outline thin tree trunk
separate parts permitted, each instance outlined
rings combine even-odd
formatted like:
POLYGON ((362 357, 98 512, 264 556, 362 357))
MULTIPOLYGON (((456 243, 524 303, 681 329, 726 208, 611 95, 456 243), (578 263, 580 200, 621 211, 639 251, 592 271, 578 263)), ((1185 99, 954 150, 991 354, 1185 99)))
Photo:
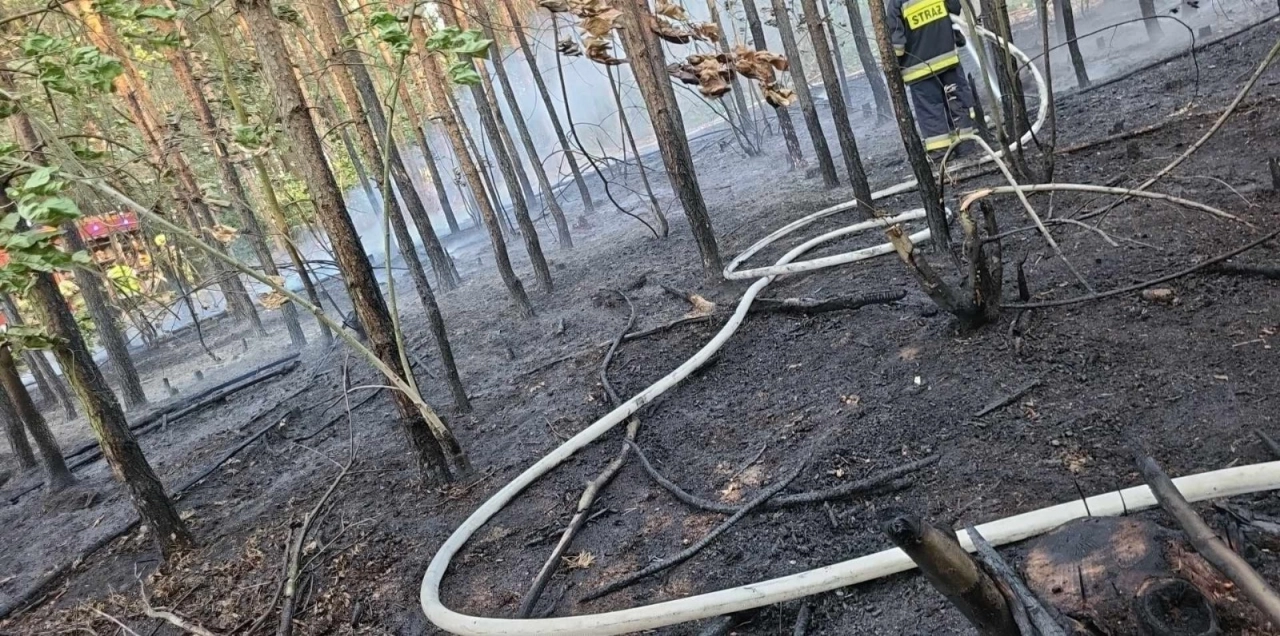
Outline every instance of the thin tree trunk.
MULTIPOLYGON (((387 121, 371 77, 359 51, 341 43, 353 40, 341 6, 336 0, 323 0, 324 8, 318 9, 319 15, 312 15, 318 23, 327 14, 328 24, 316 24, 321 40, 330 51, 330 61, 340 63, 331 66, 330 71, 337 81, 348 107, 356 121, 356 128, 380 182, 389 176, 383 173, 380 150, 385 150, 389 157, 390 176, 404 203, 404 211, 397 205, 390 207, 391 213, 398 215, 406 213, 417 228, 439 284, 447 290, 457 287, 459 277, 455 265, 441 244, 405 165, 393 136, 387 136, 387 121), (378 139, 385 139, 388 147, 381 149, 378 139), (353 88, 358 97, 349 93, 353 88)), ((412 243, 402 253, 413 252, 417 249, 412 243)))
POLYGON ((804 20, 813 45, 817 61, 829 98, 829 103, 845 165, 849 175, 855 198, 859 201, 864 216, 870 218, 874 215, 872 205, 870 187, 860 157, 847 110, 847 103, 834 67, 825 29, 821 20, 816 0, 801 0, 804 11, 804 20))
MULTIPOLYGON (((212 155, 220 179, 224 194, 229 198, 243 225, 242 234, 246 236, 258 259, 262 271, 269 276, 280 276, 260 222, 248 202, 248 196, 238 173, 232 164, 218 125, 200 84, 194 74, 187 50, 181 45, 163 48, 178 84, 190 103, 199 128, 212 148, 212 155)), ((307 341, 300 324, 297 308, 289 301, 280 308, 292 346, 299 349, 305 347, 307 341)), ((165 0, 165 4, 175 11, 172 0, 165 0)), ((161 26, 162 31, 168 27, 161 26)))
POLYGON ((0 345, 0 384, 20 420, 24 423, 28 433, 39 451, 46 475, 46 488, 51 492, 57 492, 73 484, 75 481, 67 467, 60 448, 45 419, 34 403, 19 375, 11 348, 8 344, 0 345))
MULTIPOLYGON (((522 194, 527 206, 531 207, 536 197, 529 180, 521 158, 515 145, 505 118, 497 101, 497 95, 490 75, 487 71, 480 74, 482 79, 482 89, 486 99, 487 108, 492 112, 495 120, 499 124, 498 131, 502 143, 501 147, 505 156, 513 164, 522 194)), ((495 48, 493 55, 494 59, 500 55, 500 50, 495 48)), ((482 71, 484 63, 477 61, 482 71)))
POLYGON ((1154 42, 1163 38, 1163 30, 1156 15, 1154 0, 1138 0, 1139 5, 1142 18, 1150 41, 1154 42))
MULTIPOLYGON (((469 125, 462 111, 460 103, 455 95, 451 94, 447 96, 455 120, 468 146, 470 160, 477 166, 485 187, 485 192, 494 208, 498 220, 504 233, 509 236, 515 233, 508 214, 507 206, 503 202, 497 183, 492 171, 492 163, 488 155, 484 150, 487 146, 487 139, 481 138, 478 142, 469 125)), ((473 198, 478 203, 480 199, 473 198)))
MULTIPOLYGON (((515 121, 517 132, 525 151, 534 167, 534 171, 544 198, 557 229, 558 239, 563 248, 572 248, 573 244, 566 217, 555 195, 554 189, 547 176, 546 171, 533 141, 505 67, 500 50, 496 50, 490 57, 505 96, 511 114, 515 121)), ((484 2, 475 2, 474 6, 486 37, 497 42, 492 25, 492 19, 484 2)))
POLYGON ((1057 22, 1062 26, 1061 30, 1065 39, 1077 82, 1077 87, 1082 88, 1090 86, 1090 81, 1078 41, 1074 13, 1070 0, 1054 0, 1057 22))
POLYGON ((581 172, 573 150, 566 135, 549 91, 538 67, 535 53, 530 45, 522 23, 511 0, 501 0, 511 21, 511 25, 522 53, 529 66, 534 83, 543 101, 559 144, 563 151, 572 175, 587 212, 595 213, 595 205, 581 172))
POLYGON ((714 231, 699 185, 682 117, 664 63, 661 45, 656 34, 644 26, 650 17, 646 0, 621 0, 618 5, 622 12, 620 33, 631 64, 632 71, 648 108, 651 121, 671 184, 682 204, 699 250, 704 274, 708 279, 721 277, 722 263, 714 231))
POLYGON ((836 187, 839 183, 835 167, 819 117, 810 92, 799 49, 786 5, 784 0, 771 0, 772 6, 786 56, 789 62, 789 68, 795 93, 801 109, 824 183, 829 188, 836 187))
MULTIPOLYGON (((792 168, 804 168, 806 164, 800 144, 787 106, 775 109, 792 168)), ((753 44, 756 50, 767 50, 768 46, 755 0, 743 0, 743 6, 748 28, 751 33, 753 44)))
MULTIPOLYGON (((527 203, 518 183, 517 166, 506 150, 501 131, 503 124, 492 106, 494 102, 493 95, 486 92, 492 89, 491 83, 486 86, 474 85, 470 87, 474 102, 481 120, 481 125, 487 136, 507 187, 516 219, 537 279, 544 291, 550 293, 553 289, 553 283, 548 264, 542 251, 539 238, 528 211, 527 203)), ((455 10, 452 5, 442 4, 441 8, 446 25, 458 23, 455 10)), ((478 72, 483 78, 488 76, 480 57, 474 60, 478 72)))
POLYGON ((35 467, 37 463, 33 450, 26 436, 23 422, 7 392, 0 390, 0 418, 3 422, 8 442, 11 450, 16 457, 19 469, 25 471, 35 467))
MULTIPOLYGON (((282 117, 284 130, 291 140, 294 155, 315 207, 315 211, 328 236, 357 316, 374 352, 385 365, 413 386, 412 370, 403 368, 392 320, 363 247, 342 199, 342 194, 324 155, 323 146, 311 119, 300 87, 294 75, 280 27, 267 0, 236 0, 235 5, 244 18, 252 37, 267 85, 275 99, 276 111, 282 117)), ((436 437, 411 398, 402 391, 392 391, 400 416, 401 425, 414 451, 423 476, 429 481, 450 481, 446 455, 458 460, 463 457, 461 448, 446 428, 442 439, 436 437)))
MULTIPOLYGON (((997 61, 995 68, 998 82, 1003 98, 1004 120, 1006 124, 1006 134, 1011 143, 1021 137, 1030 127, 1027 112, 1025 94, 1013 57, 1003 48, 991 43, 992 58, 997 61)), ((988 28, 1006 41, 1012 41, 1010 22, 1005 0, 981 0, 982 10, 981 18, 988 28)))
POLYGON ((922 141, 917 130, 896 56, 887 30, 885 8, 879 0, 871 0, 869 7, 871 20, 878 43, 882 67, 900 131, 914 174, 918 182, 918 188, 926 213, 926 218, 934 245, 940 251, 949 250, 950 244, 949 228, 941 198, 941 192, 936 181, 922 141))
MULTIPOLYGON (((268 210, 268 218, 277 238, 277 244, 285 251, 297 273, 309 301, 316 307, 323 307, 321 300, 305 262, 292 239, 287 219, 277 195, 269 168, 261 156, 255 153, 251 159, 262 197, 268 210)), ((230 71, 230 62, 220 33, 215 29, 209 29, 208 34, 213 40, 218 57, 223 83, 223 92, 230 102, 238 125, 247 126, 250 120, 230 71)), ((333 335, 327 325, 317 319, 323 345, 327 348, 333 344, 333 335)), ((356 163, 359 175, 363 178, 363 169, 358 165, 359 159, 354 153, 354 148, 350 148, 351 158, 356 163)), ((344 127, 342 133, 347 134, 344 127)))
MULTIPOLYGON (((446 188, 444 176, 440 168, 441 163, 429 144, 423 148, 423 155, 444 214, 451 233, 459 231, 459 225, 446 188)), ((433 119, 432 114, 440 109, 427 86, 425 64, 422 57, 428 54, 420 50, 426 47, 418 47, 420 52, 414 56, 412 77, 416 92, 422 96, 426 118, 415 123, 416 128, 423 131, 424 137, 428 135, 427 121, 433 119)), ((426 37, 421 20, 413 20, 410 28, 415 41, 424 42, 426 37)), ((464 206, 468 205, 465 190, 459 187, 458 191, 464 200, 464 206)), ((479 225, 473 217, 473 223, 479 225)))
POLYGON ((658 233, 661 238, 666 238, 669 234, 669 223, 655 195, 648 177, 646 167, 637 145, 625 111, 617 79, 614 77, 612 67, 606 66, 606 71, 615 103, 618 109, 620 122, 626 141, 634 155, 640 177, 658 225, 658 233))
POLYGON ((860 9, 858 5, 859 0, 845 0, 849 15, 850 25, 860 62, 863 68, 865 76, 873 94, 879 121, 886 121, 893 118, 892 109, 889 100, 884 77, 874 55, 867 35, 865 23, 860 9))
MULTIPOLYGON (((202 196, 198 179, 183 153, 173 144, 162 138, 159 112, 113 26, 97 13, 91 0, 77 0, 78 14, 86 26, 90 41, 101 50, 110 52, 122 62, 124 72, 112 81, 116 93, 122 96, 156 166, 165 166, 172 170, 176 179, 175 194, 192 230, 202 235, 201 227, 209 228, 214 225, 213 218, 202 196)), ((213 264, 211 268, 233 317, 249 323, 255 334, 262 335, 266 333, 256 309, 237 273, 225 265, 213 264)), ((215 246, 225 253, 225 248, 215 242, 215 246)))
POLYGON ((820 20, 825 24, 832 54, 839 79, 839 83, 846 107, 852 107, 852 94, 849 89, 848 76, 844 63, 843 56, 837 36, 833 15, 830 9, 828 0, 822 0, 820 20))
MULTIPOLYGON (((36 379, 37 383, 41 383, 41 377, 47 386, 41 387, 42 392, 47 389, 53 397, 62 407, 67 420, 72 420, 78 415, 75 403, 60 374, 56 372, 53 366, 41 351, 23 351, 23 357, 36 379)), ((15 326, 23 326, 25 322, 12 299, 7 293, 0 297, 3 307, 4 314, 9 322, 15 326)))

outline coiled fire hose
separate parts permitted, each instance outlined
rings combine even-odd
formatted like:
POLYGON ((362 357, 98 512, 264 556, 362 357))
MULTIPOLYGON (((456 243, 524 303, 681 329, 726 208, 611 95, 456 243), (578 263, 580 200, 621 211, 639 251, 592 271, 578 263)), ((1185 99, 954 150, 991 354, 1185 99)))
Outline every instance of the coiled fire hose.
MULTIPOLYGON (((889 243, 820 258, 798 261, 799 257, 820 245, 842 237, 924 218, 923 209, 912 210, 893 217, 864 221, 812 238, 787 252, 772 265, 739 271, 740 265, 767 246, 821 219, 857 206, 853 200, 815 212, 781 228, 755 243, 727 266, 723 275, 730 279, 759 278, 747 289, 732 315, 710 341, 684 363, 543 457, 490 497, 451 534, 431 560, 421 583, 420 601, 427 618, 444 631, 469 636, 521 635, 526 636, 602 636, 647 630, 765 606, 869 581, 914 568, 914 564, 901 550, 893 549, 787 576, 695 596, 605 613, 538 619, 514 619, 471 616, 451 610, 440 601, 441 584, 451 561, 464 544, 483 526, 531 484, 683 380, 709 360, 731 338, 743 322, 753 301, 777 276, 818 270, 865 260, 894 252, 889 243)), ((1158 503, 1145 485, 1036 510, 980 525, 976 528, 995 546, 1030 538, 1085 515, 1106 516, 1151 507, 1158 503)), ((1176 479, 1174 483, 1190 502, 1280 488, 1280 461, 1225 469, 1176 479)), ((1036 121, 1020 142, 1027 144, 1045 122, 1048 91, 1043 77, 1023 52, 979 26, 975 31, 1007 50, 1031 70, 1040 99, 1036 121)), ((911 190, 917 183, 913 179, 872 194, 876 201, 911 190)), ((916 245, 930 238, 927 228, 909 236, 916 245)), ((958 533, 962 545, 971 550, 973 546, 965 533, 958 533)), ((988 156, 977 163, 995 160, 988 156)))

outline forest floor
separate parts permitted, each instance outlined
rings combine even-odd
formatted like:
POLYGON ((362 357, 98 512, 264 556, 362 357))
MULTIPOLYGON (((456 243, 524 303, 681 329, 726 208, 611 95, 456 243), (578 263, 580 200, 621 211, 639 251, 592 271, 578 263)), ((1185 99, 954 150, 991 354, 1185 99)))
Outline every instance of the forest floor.
MULTIPOLYGON (((743 500, 809 461, 793 490, 835 485, 937 453, 941 458, 889 492, 749 516, 689 562, 600 600, 580 604, 580 596, 699 539, 723 518, 679 504, 631 459, 597 502, 600 511, 570 549, 580 567, 560 569, 538 607, 562 616, 620 609, 795 573, 887 548, 879 527, 884 512, 906 508, 942 524, 982 522, 1139 482, 1124 437, 1133 434, 1149 443, 1169 474, 1180 475, 1272 459, 1251 437, 1256 429, 1280 433, 1280 283, 1205 270, 1170 282, 1174 301, 1157 304, 1136 294, 1024 314, 1008 310, 998 323, 965 333, 922 294, 900 262, 888 257, 779 281, 764 295, 820 297, 903 289, 902 302, 807 316, 764 314, 750 317, 710 365, 642 411, 638 443, 666 476, 696 494, 726 501, 743 500), (1039 386, 982 418, 974 413, 1035 379, 1039 386)), ((557 290, 538 293, 517 238, 508 242, 539 315, 517 319, 481 243, 460 256, 466 284, 440 296, 460 368, 473 398, 473 412, 455 413, 443 383, 424 381, 426 396, 450 422, 469 456, 475 473, 444 489, 420 485, 385 392, 342 388, 379 383, 372 370, 343 351, 310 346, 297 369, 139 438, 165 484, 179 484, 264 427, 272 428, 178 502, 201 547, 164 565, 146 533, 133 530, 82 560, 77 555, 132 522, 132 507, 101 461, 84 467, 73 492, 50 499, 38 491, 13 500, 37 478, 18 479, 0 488, 0 608, 39 586, 38 604, 0 622, 1 634, 117 633, 107 613, 141 634, 177 633, 141 611, 140 580, 153 602, 221 634, 241 633, 264 611, 271 629, 287 537, 337 475, 351 443, 356 458, 307 546, 295 633, 434 634, 417 602, 424 567, 446 536, 489 495, 549 451, 611 409, 597 376, 604 347, 624 326, 629 312, 611 289, 625 289, 637 308, 637 331, 678 319, 691 308, 663 291, 661 284, 701 293, 727 311, 746 285, 705 281, 687 225, 676 208, 670 238, 657 240, 606 204, 577 231, 574 251, 548 248, 557 290)), ((1116 208, 1101 225, 1119 247, 1087 229, 1056 227, 1059 242, 1084 276, 1106 290, 1180 269, 1253 240, 1280 224, 1280 193, 1272 190, 1265 159, 1280 155, 1280 71, 1271 69, 1219 134, 1155 189, 1217 206, 1252 222, 1253 227, 1154 202, 1133 201, 1116 208)), ((1061 96, 1057 182, 1132 185, 1161 168, 1204 133, 1280 35, 1278 22, 1199 51, 1199 81, 1183 58, 1089 92, 1061 96), (1073 151, 1070 147, 1162 122, 1154 132, 1073 151)), ((533 485, 463 548, 444 583, 444 600, 453 609, 490 616, 511 616, 571 514, 583 486, 618 452, 622 432, 616 430, 533 485)), ((726 259, 783 224, 849 197, 787 170, 782 140, 767 136, 765 157, 748 158, 715 138, 696 139, 697 170, 726 259)), ((735 634, 787 634, 803 603, 813 608, 809 634, 969 634, 965 621, 917 574, 907 573, 742 615, 735 634)), ((190 341, 142 363, 150 386, 168 376, 183 395, 288 354, 275 321, 276 338, 243 340, 239 325, 209 325, 216 364, 190 341)), ((623 344, 609 376, 625 398, 667 373, 703 345, 720 326, 717 318, 623 344)), ((1059 299, 1082 293, 1038 236, 1023 232, 1005 240, 1006 298, 1015 296, 1012 264, 1022 260, 1035 299, 1059 299)), ((859 143, 875 188, 897 183, 909 174, 895 128, 858 120, 859 143)), ((401 283, 405 329, 423 378, 440 376, 433 345, 408 283, 401 283)), ((1063 217, 1102 205, 1107 199, 1061 193, 1032 198, 1042 214, 1063 217)), ((1002 229, 1026 225, 1015 200, 995 200, 1002 229)), ((1239 257, 1241 262, 1280 263, 1280 246, 1273 242, 1239 257)), ((1275 513, 1280 501, 1268 494, 1238 498, 1242 506, 1275 513)), ((89 439, 81 424, 58 422, 65 446, 89 439)), ((884 239, 866 234, 819 250, 819 256, 884 239)), ((948 186, 953 194, 1000 182, 989 175, 948 186)), ((854 221, 848 213, 810 227, 807 237, 854 221)), ((888 211, 917 207, 914 193, 882 203, 888 211)), ((1264 552, 1263 570, 1275 580, 1280 558, 1264 552)), ((692 635, 700 627, 682 624, 655 633, 692 635)), ((653 172, 664 205, 672 200, 659 171, 653 172)), ((752 261, 763 265, 782 252, 776 246, 752 261)), ((638 190, 634 172, 614 178, 638 190)), ((619 200, 643 210, 631 193, 619 200)))

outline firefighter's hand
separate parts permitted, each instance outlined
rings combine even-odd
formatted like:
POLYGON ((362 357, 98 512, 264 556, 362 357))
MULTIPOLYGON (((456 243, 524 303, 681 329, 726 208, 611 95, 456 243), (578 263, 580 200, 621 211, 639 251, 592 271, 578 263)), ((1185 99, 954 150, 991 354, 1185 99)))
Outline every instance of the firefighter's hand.
POLYGON ((955 46, 958 48, 962 48, 966 45, 967 41, 964 36, 961 32, 957 30, 953 30, 955 46))

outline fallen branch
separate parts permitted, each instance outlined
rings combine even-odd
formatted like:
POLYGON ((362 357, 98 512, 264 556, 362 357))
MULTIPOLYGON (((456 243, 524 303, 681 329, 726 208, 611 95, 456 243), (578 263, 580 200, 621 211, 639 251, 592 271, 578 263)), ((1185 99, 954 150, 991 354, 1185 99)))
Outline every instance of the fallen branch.
MULTIPOLYGON (((1163 193, 1149 192, 1139 189, 1111 187, 1088 184, 1050 183, 1028 185, 991 187, 975 191, 967 195, 961 202, 961 208, 966 210, 975 202, 994 194, 1070 191, 1084 192, 1161 200, 1194 209, 1200 210, 1224 219, 1245 223, 1242 219, 1212 206, 1163 193)), ((1079 220, 1055 219, 1059 222, 1070 222, 1082 224, 1079 220)), ((1090 230, 1099 231, 1092 226, 1085 226, 1090 230)))
POLYGON ((1280 595, 1240 556, 1224 544, 1213 531, 1192 508, 1160 466, 1149 456, 1138 455, 1137 460, 1138 466, 1146 482, 1164 510, 1176 520, 1197 552, 1234 583, 1243 594, 1266 616, 1273 626, 1280 625, 1280 595))
POLYGON ((1037 387, 1043 382, 1038 378, 1029 382, 1008 395, 991 401, 973 416, 975 418, 980 418, 994 411, 1010 404, 1016 401, 1033 389, 1037 387))
POLYGON ((997 576, 1008 588, 1026 611, 1033 626, 1040 636, 1065 636, 1065 632, 1039 600, 1028 588, 1023 580, 978 531, 974 526, 968 525, 966 531, 975 548, 978 555, 989 571, 997 576))
POLYGON ((906 296, 905 290, 885 290, 852 296, 843 296, 824 299, 804 298, 787 298, 783 299, 761 298, 755 300, 749 309, 749 313, 777 312, 782 313, 816 313, 857 309, 871 304, 887 304, 901 300, 906 296))
POLYGON ((218 636, 217 634, 199 625, 190 622, 168 611, 154 609, 151 605, 144 586, 139 579, 139 583, 141 590, 141 596, 144 606, 144 613, 149 617, 163 620, 177 627, 185 632, 193 634, 197 636, 218 636))
POLYGON ((128 635, 135 636, 142 636, 132 629, 115 617, 103 611, 93 607, 89 607, 90 610, 115 624, 128 635))
MULTIPOLYGON (((799 505, 822 502, 874 491, 891 484, 902 476, 934 464, 940 459, 940 455, 935 454, 876 474, 862 479, 830 488, 786 495, 772 499, 764 504, 764 509, 769 510, 799 505)), ((741 511, 745 506, 706 499, 690 494, 658 472, 637 444, 629 442, 650 477, 680 501, 686 504, 705 511, 726 514, 733 514, 741 511)))
POLYGON ((1261 430, 1255 430, 1255 434, 1267 447, 1272 454, 1278 459, 1280 459, 1280 445, 1268 434, 1261 430))
MULTIPOLYGON (((633 414, 628 420, 624 445, 612 461, 593 479, 588 481, 579 499, 575 513, 558 542, 545 562, 522 601, 518 616, 523 619, 531 616, 540 597, 550 579, 560 564, 562 557, 587 521, 591 507, 599 494, 623 467, 630 449, 627 444, 634 442, 640 422, 633 414)), ((613 290, 626 301, 629 309, 629 317, 624 327, 612 343, 601 364, 599 375, 602 385, 612 404, 617 405, 621 400, 608 379, 608 369, 616 352, 627 332, 634 326, 636 319, 636 306, 624 292, 613 290)))
POLYGON ((1257 276, 1275 280, 1280 280, 1280 267, 1275 266, 1255 265, 1250 265, 1231 263, 1221 263, 1214 270, 1226 274, 1230 274, 1250 276, 1257 276))
POLYGON ((793 636, 806 636, 811 618, 812 606, 809 602, 804 602, 799 611, 793 627, 793 636))
POLYGON ((1103 299, 1134 292, 1179 278, 1229 259, 1271 240, 1280 234, 1280 229, 1269 233, 1243 246, 1171 274, 1132 285, 1104 292, 1090 294, 1074 298, 1060 300, 1029 303, 1013 303, 1001 305, 1005 309, 1028 309, 1064 306, 1103 299))
POLYGON ((580 602, 585 602, 597 599, 627 587, 641 580, 679 564, 694 556, 738 521, 776 495, 796 479, 802 473, 808 462, 807 457, 789 474, 765 490, 758 496, 744 505, 736 512, 700 540, 677 554, 652 564, 641 570, 607 585, 583 597, 580 602))

